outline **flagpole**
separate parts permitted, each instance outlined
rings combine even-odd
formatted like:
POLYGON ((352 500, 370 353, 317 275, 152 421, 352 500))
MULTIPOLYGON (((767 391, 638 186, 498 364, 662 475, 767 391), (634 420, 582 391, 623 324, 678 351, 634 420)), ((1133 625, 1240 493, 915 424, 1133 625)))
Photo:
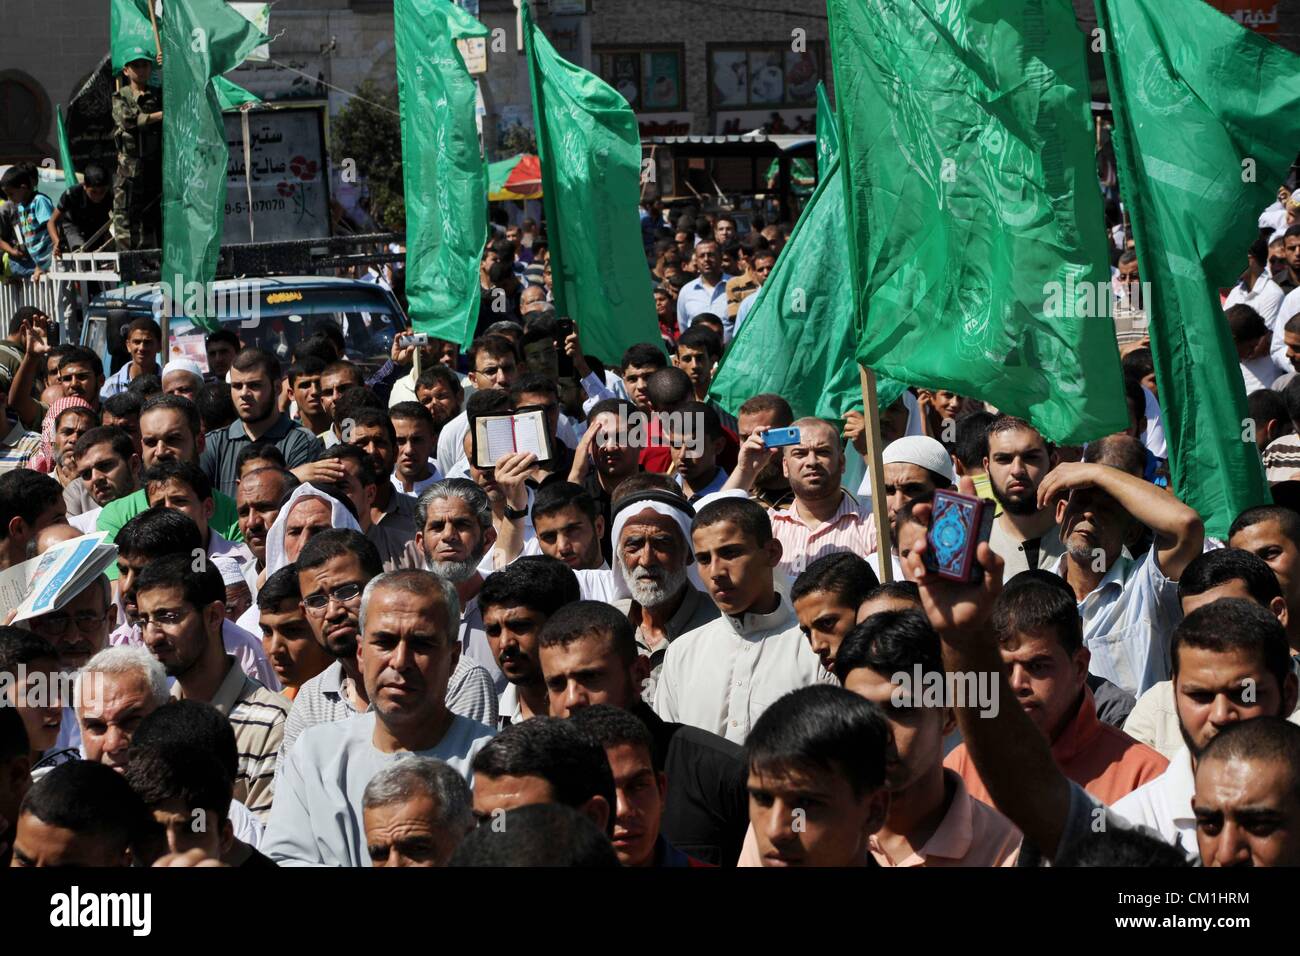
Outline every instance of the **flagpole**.
POLYGON ((885 482, 882 457, 883 445, 880 423, 876 379, 873 371, 860 365, 861 386, 864 404, 864 430, 867 446, 866 462, 872 490, 872 508, 878 536, 878 577, 883 584, 893 581, 891 555, 891 540, 887 509, 887 497, 884 492, 885 482))
POLYGON ((160 36, 156 13, 154 0, 146 0, 148 8, 155 41, 160 66, 162 54, 160 36))

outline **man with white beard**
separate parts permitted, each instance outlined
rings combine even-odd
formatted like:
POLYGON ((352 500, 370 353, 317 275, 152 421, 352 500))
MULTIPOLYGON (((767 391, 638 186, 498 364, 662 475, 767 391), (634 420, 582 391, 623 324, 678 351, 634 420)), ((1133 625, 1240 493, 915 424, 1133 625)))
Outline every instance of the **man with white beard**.
POLYGON ((719 617, 720 613, 714 602, 690 582, 687 569, 693 558, 689 528, 695 511, 666 476, 643 473, 627 478, 619 485, 613 500, 613 564, 631 598, 611 602, 628 617, 634 629, 639 653, 649 658, 650 675, 641 695, 648 704, 653 702, 656 684, 670 641, 719 617))
POLYGON ((485 632, 483 617, 476 597, 484 581, 478 567, 496 540, 492 506, 487 494, 475 482, 462 478, 446 478, 432 484, 419 497, 416 508, 416 536, 407 550, 416 549, 409 566, 432 571, 455 587, 462 609, 460 631, 461 653, 484 667, 491 676, 498 696, 505 690, 509 682, 498 666, 485 632))

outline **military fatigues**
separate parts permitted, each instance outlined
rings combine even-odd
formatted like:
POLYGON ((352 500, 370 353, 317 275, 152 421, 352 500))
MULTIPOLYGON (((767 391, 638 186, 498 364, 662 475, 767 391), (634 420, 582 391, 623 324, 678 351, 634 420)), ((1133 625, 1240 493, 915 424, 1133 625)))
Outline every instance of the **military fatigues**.
POLYGON ((161 96, 153 87, 138 94, 127 84, 111 96, 118 164, 114 182, 112 221, 118 249, 158 248, 161 240, 162 144, 162 123, 142 124, 143 117, 162 109, 161 96))

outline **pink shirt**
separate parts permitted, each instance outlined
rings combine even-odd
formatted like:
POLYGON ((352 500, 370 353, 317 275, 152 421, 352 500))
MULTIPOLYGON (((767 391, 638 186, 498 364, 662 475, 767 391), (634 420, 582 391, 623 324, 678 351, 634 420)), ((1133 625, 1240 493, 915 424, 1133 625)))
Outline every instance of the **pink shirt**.
POLYGON ((769 509, 773 535, 782 543, 783 551, 780 567, 792 579, 796 578, 810 563, 820 557, 837 552, 850 552, 865 558, 878 550, 878 540, 874 518, 869 508, 862 506, 848 492, 842 491, 842 499, 834 515, 815 529, 810 528, 799 512, 797 501, 786 508, 769 509))

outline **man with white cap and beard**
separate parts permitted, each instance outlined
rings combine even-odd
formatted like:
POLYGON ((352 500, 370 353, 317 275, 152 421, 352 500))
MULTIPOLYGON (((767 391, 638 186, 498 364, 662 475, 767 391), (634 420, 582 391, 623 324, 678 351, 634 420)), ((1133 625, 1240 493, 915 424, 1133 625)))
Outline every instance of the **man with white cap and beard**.
POLYGON ((628 617, 634 629, 639 653, 649 659, 650 676, 643 689, 643 699, 652 703, 658 678, 670 641, 715 619, 721 614, 712 600, 690 582, 688 567, 693 560, 689 530, 694 511, 667 477, 645 473, 626 478, 617 488, 613 501, 613 555, 617 589, 631 596, 611 603, 628 617))

